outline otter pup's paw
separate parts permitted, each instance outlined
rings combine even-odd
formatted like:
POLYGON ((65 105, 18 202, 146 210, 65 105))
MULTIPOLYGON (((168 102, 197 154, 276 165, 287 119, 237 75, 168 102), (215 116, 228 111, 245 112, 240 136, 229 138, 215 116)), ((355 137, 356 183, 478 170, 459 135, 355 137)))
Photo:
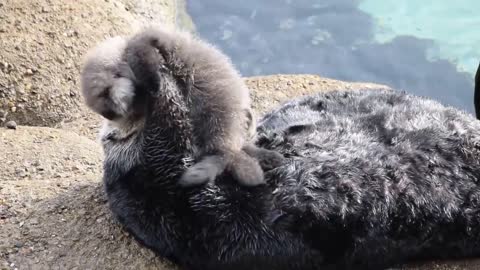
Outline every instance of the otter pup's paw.
POLYGON ((248 155, 242 151, 242 152, 238 153, 234 159, 231 165, 231 169, 233 177, 242 185, 247 186, 255 186, 260 185, 265 183, 264 174, 262 169, 260 165, 257 160, 248 155))
POLYGON ((259 157, 258 155, 257 158, 262 168, 266 171, 271 170, 280 166, 285 163, 286 158, 282 155, 279 153, 275 151, 263 149, 260 149, 259 153, 259 157))
POLYGON ((180 177, 179 184, 186 187, 191 186, 203 184, 211 181, 215 180, 216 176, 222 172, 224 167, 223 162, 220 157, 214 156, 208 156, 192 166, 186 170, 186 172, 180 177))
POLYGON ((260 148, 254 145, 248 145, 244 147, 244 151, 249 155, 252 157, 257 159, 261 167, 264 171, 268 171, 278 167, 284 164, 286 160, 286 158, 282 155, 276 151, 260 148))

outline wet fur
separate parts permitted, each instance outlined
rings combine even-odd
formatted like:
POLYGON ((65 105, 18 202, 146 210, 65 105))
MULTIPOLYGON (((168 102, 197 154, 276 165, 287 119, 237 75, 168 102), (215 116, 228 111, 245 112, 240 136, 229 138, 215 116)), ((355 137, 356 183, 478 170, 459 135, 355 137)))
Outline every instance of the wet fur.
POLYGON ((176 184, 192 157, 194 132, 187 124, 190 116, 180 89, 172 87, 174 79, 167 76, 158 92, 152 92, 146 102, 147 110, 145 122, 134 135, 122 140, 104 140, 106 152, 104 179, 110 207, 120 221, 138 240, 158 253, 176 263, 183 269, 205 270, 222 269, 382 269, 417 259, 435 259, 462 258, 480 255, 480 159, 480 123, 470 115, 430 100, 393 91, 375 90, 341 91, 322 93, 291 101, 263 117, 258 126, 257 145, 280 152, 289 158, 287 163, 266 173, 268 185, 247 189, 235 184, 227 171, 208 185, 185 189, 176 184))
POLYGON ((156 91, 162 83, 163 77, 167 73, 181 89, 184 101, 189 108, 189 118, 195 135, 192 140, 196 150, 194 154, 195 163, 189 167, 180 179, 180 183, 185 186, 197 185, 212 181, 227 168, 242 185, 253 186, 265 183, 261 163, 269 169, 279 165, 283 162, 283 157, 276 152, 263 149, 259 149, 252 144, 248 146, 248 153, 242 150, 254 133, 252 128, 255 124, 254 118, 250 103, 249 91, 242 79, 227 57, 209 44, 192 36, 187 33, 159 28, 150 28, 134 36, 130 39, 126 48, 125 58, 136 77, 139 88, 143 91, 156 91))

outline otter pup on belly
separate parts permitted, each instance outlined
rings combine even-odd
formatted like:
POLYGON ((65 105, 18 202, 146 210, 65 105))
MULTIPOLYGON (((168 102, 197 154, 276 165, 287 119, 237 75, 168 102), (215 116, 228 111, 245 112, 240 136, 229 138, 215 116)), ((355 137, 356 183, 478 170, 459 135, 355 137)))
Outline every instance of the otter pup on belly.
POLYGON ((197 185, 213 180, 227 169, 241 185, 254 186, 264 183, 263 171, 278 167, 283 161, 283 156, 276 152, 256 147, 251 140, 255 132, 255 118, 250 105, 249 91, 238 73, 226 56, 209 44, 193 37, 187 33, 171 31, 163 28, 149 28, 128 39, 114 38, 103 43, 90 53, 82 74, 82 87, 86 102, 93 110, 108 119, 110 124, 133 126, 145 109, 136 105, 149 92, 157 92, 161 85, 166 83, 175 84, 183 98, 189 114, 189 124, 194 132, 192 156, 196 163, 187 168, 178 181, 183 186, 197 185))

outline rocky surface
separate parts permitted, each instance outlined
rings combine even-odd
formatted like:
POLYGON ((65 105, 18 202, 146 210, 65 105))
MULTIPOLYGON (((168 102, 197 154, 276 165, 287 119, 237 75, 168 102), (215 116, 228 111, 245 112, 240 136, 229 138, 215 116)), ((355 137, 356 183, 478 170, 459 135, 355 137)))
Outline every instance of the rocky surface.
MULTIPOLYGON (((0 112, 0 194, 0 269, 174 269, 176 268, 139 245, 113 220, 107 207, 101 184, 102 163, 102 152, 100 146, 95 140, 101 119, 87 110, 83 104, 79 95, 78 73, 84 52, 94 44, 107 36, 130 33, 145 24, 160 22, 179 25, 194 30, 194 26, 185 11, 183 0, 87 0, 73 1, 51 0, 0 0, 0 112)), ((259 115, 290 98, 315 92, 339 89, 378 88, 386 87, 367 83, 349 83, 332 80, 313 75, 278 75, 245 79, 251 89, 255 109, 259 115)), ((467 262, 429 263, 423 266, 412 266, 407 269, 480 269, 480 260, 472 260, 467 262)))
MULTIPOLYGON (((0 164, 0 269, 159 269, 172 270, 176 268, 139 245, 113 220, 107 207, 101 184, 101 169, 102 152, 99 144, 93 140, 97 131, 98 119, 92 118, 84 118, 70 123, 62 128, 30 127, 19 125, 16 130, 0 128, 0 160, 7 161, 0 164)), ((256 107, 262 112, 294 96, 335 89, 376 88, 381 86, 370 84, 340 82, 310 75, 299 76, 285 75, 247 78, 247 82, 252 89, 256 107)), ((478 269, 480 261, 432 263, 404 269, 478 269)))
POLYGON ((110 216, 100 184, 102 152, 98 144, 89 139, 67 131, 49 128, 20 126, 17 130, 0 129, 0 149, 4 150, 0 157, 3 162, 0 171, 0 269, 86 269, 167 269, 168 264, 155 257, 151 251, 142 248, 125 233, 121 229, 110 216))
MULTIPOLYGON (((94 44, 108 36, 130 33, 149 23, 174 23, 178 13, 183 14, 179 9, 178 0, 88 0, 74 1, 52 0, 0 0, 0 86, 0 123, 13 120, 22 125, 49 126, 80 117, 85 117, 86 112, 82 106, 79 90, 79 78, 78 74, 84 53, 94 44)), ((188 16, 178 16, 185 21, 188 16)))
MULTIPOLYGON (((101 187, 101 170, 102 152, 99 144, 94 141, 99 124, 100 119, 90 114, 67 124, 60 128, 18 126, 16 130, 4 128, 0 129, 0 149, 4 150, 1 154, 0 159, 5 161, 0 166, 0 262, 0 269, 70 269, 76 267, 80 269, 174 269, 174 267, 154 256, 152 252, 139 246, 110 216, 101 187)), ((347 83, 326 79, 316 76, 294 76, 280 75, 245 79, 252 90, 256 108, 264 111, 291 97, 315 92, 342 88, 371 87, 375 85, 347 83)))

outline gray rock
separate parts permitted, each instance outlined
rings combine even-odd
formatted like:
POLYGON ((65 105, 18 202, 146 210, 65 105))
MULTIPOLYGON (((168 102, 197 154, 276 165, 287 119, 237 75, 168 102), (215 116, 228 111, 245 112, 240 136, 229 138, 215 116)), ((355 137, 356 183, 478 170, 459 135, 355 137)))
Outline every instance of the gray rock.
POLYGON ((9 121, 4 125, 9 129, 16 129, 17 127, 17 123, 14 121, 9 121))

